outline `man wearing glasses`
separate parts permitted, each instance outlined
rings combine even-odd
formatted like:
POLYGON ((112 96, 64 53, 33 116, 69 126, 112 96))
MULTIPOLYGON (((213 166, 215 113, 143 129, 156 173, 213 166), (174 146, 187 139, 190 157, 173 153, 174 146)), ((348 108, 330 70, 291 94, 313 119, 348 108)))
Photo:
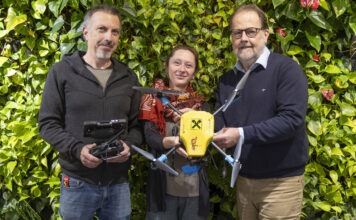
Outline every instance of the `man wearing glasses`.
POLYGON ((308 96, 307 79, 299 65, 290 58, 276 53, 270 52, 266 45, 269 34, 266 16, 263 11, 254 5, 244 5, 236 10, 231 17, 230 22, 232 44, 234 53, 238 59, 234 69, 224 74, 219 80, 216 96, 216 109, 224 104, 243 76, 248 74, 247 80, 239 95, 225 111, 215 116, 215 128, 217 132, 214 137, 214 141, 223 148, 234 148, 239 143, 243 145, 240 159, 242 165, 237 182, 237 196, 238 214, 241 219, 299 219, 302 205, 305 166, 308 159, 308 141, 305 128, 305 120, 308 96))

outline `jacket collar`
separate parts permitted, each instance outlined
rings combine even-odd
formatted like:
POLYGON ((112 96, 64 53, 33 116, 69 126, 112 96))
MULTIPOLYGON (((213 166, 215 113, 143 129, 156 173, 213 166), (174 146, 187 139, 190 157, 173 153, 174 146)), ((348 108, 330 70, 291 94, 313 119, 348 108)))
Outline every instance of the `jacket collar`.
MULTIPOLYGON (((72 54, 69 54, 64 56, 64 60, 75 70, 75 73, 80 75, 88 79, 97 83, 99 83, 95 76, 85 67, 85 64, 82 58, 84 56, 85 52, 81 51, 77 51, 72 54)), ((107 85, 108 85, 115 81, 128 76, 128 71, 124 71, 129 68, 128 67, 122 63, 111 57, 113 71, 110 77, 109 77, 107 85)))

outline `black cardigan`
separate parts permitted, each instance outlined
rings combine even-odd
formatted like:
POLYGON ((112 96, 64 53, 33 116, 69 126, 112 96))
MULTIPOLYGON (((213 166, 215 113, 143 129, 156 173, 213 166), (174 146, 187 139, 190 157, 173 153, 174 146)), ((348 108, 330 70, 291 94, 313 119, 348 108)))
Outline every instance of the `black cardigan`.
MULTIPOLYGON (((147 202, 147 211, 151 212, 155 212, 164 211, 166 207, 164 202, 166 193, 166 172, 156 169, 154 170, 150 168, 148 174, 147 202)), ((159 134, 159 130, 153 122, 148 121, 144 121, 144 129, 145 139, 149 147, 150 152, 157 158, 166 151, 163 147, 162 141, 164 137, 159 134)), ((209 201, 208 180, 205 166, 201 166, 199 173, 199 208, 198 212, 200 216, 207 217, 209 216, 209 201)), ((201 109, 209 111, 210 107, 207 103, 204 103, 201 109)))

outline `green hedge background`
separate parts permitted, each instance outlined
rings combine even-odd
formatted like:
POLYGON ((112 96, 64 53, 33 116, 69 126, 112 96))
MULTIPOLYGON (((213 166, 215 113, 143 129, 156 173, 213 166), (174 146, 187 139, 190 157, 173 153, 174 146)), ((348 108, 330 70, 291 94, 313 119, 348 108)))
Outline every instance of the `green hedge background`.
MULTIPOLYGON (((137 74, 142 86, 150 86, 155 78, 164 76, 164 61, 171 48, 179 44, 187 44, 196 48, 199 53, 200 70, 194 82, 201 93, 207 97, 212 106, 218 77, 226 71, 232 68, 237 60, 232 52, 228 26, 229 17, 237 6, 246 3, 255 3, 267 13, 271 33, 268 46, 271 50, 291 57, 301 65, 309 80, 309 100, 307 120, 306 124, 310 143, 310 160, 306 169, 306 173, 302 219, 356 219, 356 86, 356 38, 356 0, 321 0, 318 9, 300 6, 305 0, 234 0, 96 0, 2 0, 0 5, 0 190, 0 219, 58 219, 60 169, 57 159, 59 154, 38 136, 37 120, 43 86, 49 68, 65 54, 77 50, 86 50, 86 46, 81 36, 81 22, 85 11, 95 5, 104 3, 117 6, 122 14, 122 28, 119 46, 114 56, 128 64, 137 74)), ((221 171, 225 165, 222 158, 217 152, 212 151, 217 166, 210 159, 208 169, 211 199, 211 219, 236 219, 236 206, 235 189, 229 189, 229 176, 231 169, 227 168, 227 179, 222 177, 221 171)), ((132 219, 142 219, 145 214, 145 191, 148 162, 136 154, 130 171, 132 200, 132 219)))

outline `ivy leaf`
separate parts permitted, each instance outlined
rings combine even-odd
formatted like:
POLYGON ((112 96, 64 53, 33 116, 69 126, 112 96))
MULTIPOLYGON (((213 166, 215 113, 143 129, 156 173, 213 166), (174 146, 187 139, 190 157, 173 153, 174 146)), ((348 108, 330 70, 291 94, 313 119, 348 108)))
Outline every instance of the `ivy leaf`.
POLYGON ((289 2, 288 4, 283 11, 283 14, 287 17, 296 21, 300 22, 302 19, 300 15, 301 10, 299 6, 293 2, 289 2))
POLYGON ((6 27, 7 31, 13 30, 16 26, 27 21, 27 15, 25 14, 20 14, 19 16, 11 6, 8 10, 8 14, 5 20, 6 24, 6 27))
POLYGON ((131 4, 130 2, 126 1, 125 1, 123 6, 119 8, 120 12, 123 12, 128 15, 135 18, 137 13, 135 9, 131 4))
POLYGON ((215 29, 212 34, 212 37, 218 40, 221 40, 222 35, 222 31, 221 33, 220 29, 215 29))
POLYGON ((353 105, 347 104, 349 103, 340 102, 339 105, 340 106, 342 115, 348 116, 352 116, 351 117, 356 115, 356 109, 353 105))
POLYGON ((320 95, 316 93, 314 94, 309 95, 308 99, 308 103, 314 108, 316 109, 317 108, 321 105, 322 100, 320 95))
POLYGON ((34 9, 36 13, 43 14, 45 12, 46 8, 46 3, 48 3, 44 0, 39 0, 35 1, 32 1, 31 4, 32 8, 34 9))
POLYGON ((88 7, 88 1, 86 0, 80 0, 80 2, 83 6, 88 7))
POLYGON ((75 45, 75 43, 62 43, 60 46, 61 56, 62 56, 70 52, 71 50, 75 45))
POLYGON ((0 56, 0 66, 1 68, 3 64, 9 60, 7 59, 9 58, 0 56))
MULTIPOLYGON (((82 16, 81 16, 77 13, 73 13, 71 17, 71 27, 72 29, 78 27, 76 26, 82 22, 82 16)), ((78 29, 77 32, 79 31, 78 29)))
POLYGON ((341 211, 343 210, 339 207, 337 206, 333 206, 330 208, 339 213, 343 212, 341 211))
POLYGON ((320 122, 318 121, 309 121, 308 126, 307 126, 310 132, 311 132, 316 136, 318 136, 322 134, 322 126, 320 122))
POLYGON ((54 33, 58 31, 64 24, 64 20, 62 15, 60 15, 56 20, 53 25, 51 32, 52 33, 54 33))
POLYGON ((286 0, 272 0, 272 1, 274 8, 277 8, 278 6, 283 4, 286 0))
POLYGON ((335 184, 338 184, 338 175, 336 171, 332 170, 329 172, 329 174, 332 180, 335 184))
POLYGON ((314 83, 319 84, 325 81, 325 78, 323 76, 319 75, 313 75, 309 77, 312 79, 314 83))
POLYGON ((57 177, 53 176, 49 179, 47 180, 45 184, 49 185, 52 189, 53 186, 59 185, 60 183, 60 179, 57 177))
POLYGON ((291 45, 287 53, 287 54, 292 56, 300 53, 304 52, 304 50, 298 46, 294 45, 291 45))
POLYGON ((81 51, 87 51, 87 43, 83 41, 80 41, 77 45, 77 49, 81 51))
POLYGON ((14 170, 17 164, 17 161, 11 161, 7 163, 7 169, 8 173, 12 173, 14 170))
POLYGON ((156 54, 161 54, 161 50, 162 44, 159 42, 157 42, 152 45, 153 49, 158 53, 156 54))
POLYGON ((332 6, 336 15, 336 17, 338 17, 344 13, 346 11, 347 7, 345 7, 349 4, 347 4, 347 0, 335 0, 333 1, 332 2, 332 6))
POLYGON ((330 212, 331 206, 329 203, 324 201, 325 202, 316 202, 316 205, 322 210, 328 212, 330 212))
POLYGON ((220 210, 225 211, 223 212, 231 213, 231 209, 230 204, 229 202, 222 202, 224 203, 220 204, 220 210))
POLYGON ((34 185, 36 186, 31 187, 31 194, 35 197, 40 197, 41 195, 41 191, 38 186, 39 185, 34 185))
POLYGON ((316 34, 310 34, 307 30, 305 33, 307 38, 311 44, 317 51, 318 52, 320 51, 321 43, 321 39, 320 35, 316 34))
POLYGON ((49 2, 48 6, 50 11, 56 16, 54 17, 58 17, 58 11, 61 4, 61 1, 53 1, 49 2))
POLYGON ((28 48, 32 51, 34 49, 36 42, 36 38, 30 37, 26 37, 25 40, 25 42, 28 48))
POLYGON ((327 4, 326 0, 320 0, 320 6, 326 10, 326 11, 330 11, 329 7, 328 6, 328 2, 327 4))
POLYGON ((348 77, 344 75, 339 75, 341 76, 336 77, 335 82, 334 82, 337 87, 340 88, 346 88, 350 85, 346 82, 348 81, 348 77))
MULTIPOLYGON (((356 15, 354 15, 350 17, 349 21, 349 25, 352 30, 355 36, 356 34, 356 15)), ((0 37, 1 39, 1 35, 0 37)))
POLYGON ((311 10, 310 14, 306 16, 317 26, 327 30, 332 29, 332 27, 326 20, 323 14, 319 11, 315 10, 311 10))
POLYGON ((215 203, 220 203, 221 199, 219 196, 220 195, 215 195, 215 196, 210 198, 210 202, 215 203))
POLYGON ((9 30, 0 30, 0 39, 7 35, 9 32, 9 30))
POLYGON ((329 64, 331 65, 328 65, 326 66, 324 71, 328 73, 333 74, 341 73, 341 72, 340 68, 335 65, 329 64))
POLYGON ((59 11, 59 15, 61 13, 64 8, 64 6, 65 8, 68 2, 68 0, 61 0, 61 5, 59 11))

